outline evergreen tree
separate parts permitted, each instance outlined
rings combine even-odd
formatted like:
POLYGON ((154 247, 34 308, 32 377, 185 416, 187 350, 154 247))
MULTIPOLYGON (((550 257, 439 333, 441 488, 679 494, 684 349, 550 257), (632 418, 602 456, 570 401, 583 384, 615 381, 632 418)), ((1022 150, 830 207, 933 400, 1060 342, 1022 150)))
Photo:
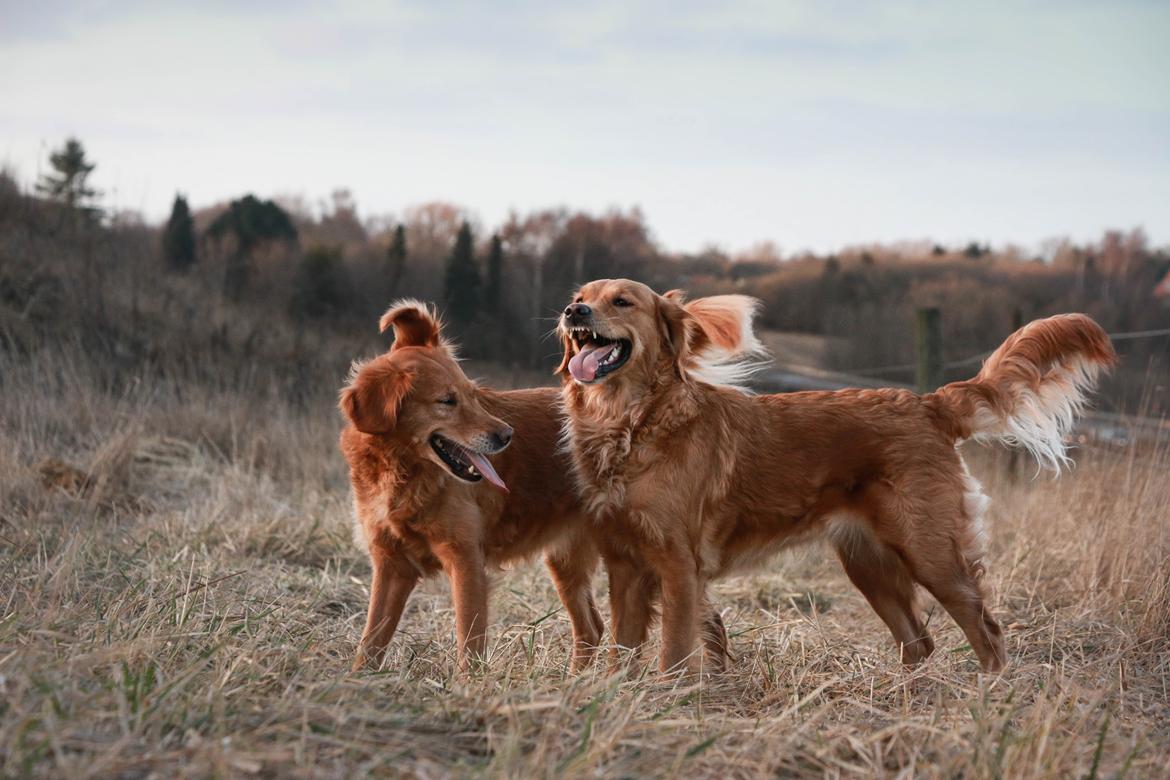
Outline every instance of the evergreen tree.
POLYGON ((984 256, 990 254, 990 246, 982 247, 976 242, 970 242, 964 250, 963 252, 966 257, 972 259, 979 259, 984 256))
POLYGON ((306 253, 298 265, 294 279, 292 296, 289 303, 290 314, 297 319, 318 319, 339 314, 345 310, 351 301, 353 290, 339 249, 324 247, 315 247, 306 253))
POLYGON ((472 322, 478 313, 481 290, 480 274, 474 258, 472 231, 469 224, 465 220, 459 229, 453 250, 448 260, 445 281, 445 298, 448 314, 454 322, 464 324, 472 322))
POLYGON ((386 300, 392 298, 405 270, 405 264, 407 256, 405 225, 399 224, 395 229, 391 243, 387 251, 385 274, 387 289, 386 300))
POLYGON ((499 315, 502 307, 502 277, 504 260, 502 242, 498 234, 493 234, 491 238, 487 266, 487 274, 485 294, 485 302, 487 310, 493 315, 499 315))
POLYGON ((61 148, 51 153, 50 162, 54 172, 42 174, 41 181, 35 186, 38 192, 72 210, 76 209, 90 216, 100 216, 100 210, 90 203, 99 195, 98 191, 87 186, 87 179, 96 167, 96 163, 90 162, 80 141, 75 138, 68 138, 61 148))
POLYGON ((252 253, 263 244, 275 240, 296 241, 297 232, 290 216, 276 203, 249 195, 231 202, 227 211, 220 215, 207 229, 207 235, 216 240, 230 235, 235 237, 236 247, 226 263, 224 292, 229 299, 238 300, 247 284, 252 253))
POLYGON ((196 248, 194 222, 186 199, 177 193, 174 201, 171 214, 162 234, 162 248, 164 260, 170 269, 178 271, 186 271, 196 261, 196 248))

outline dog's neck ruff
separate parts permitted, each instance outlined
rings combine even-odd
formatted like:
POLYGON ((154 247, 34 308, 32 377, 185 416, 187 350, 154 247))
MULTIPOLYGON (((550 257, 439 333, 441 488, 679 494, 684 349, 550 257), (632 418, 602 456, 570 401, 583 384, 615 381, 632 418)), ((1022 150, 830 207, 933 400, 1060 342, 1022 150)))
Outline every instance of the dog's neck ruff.
POLYGON ((637 396, 616 393, 602 385, 582 386, 569 382, 563 390, 566 414, 563 432, 565 447, 571 455, 578 489, 590 513, 597 517, 603 517, 624 508, 626 483, 638 470, 635 460, 642 458, 653 460, 654 441, 646 436, 668 435, 693 419, 699 412, 695 385, 679 381, 672 373, 669 381, 657 381, 637 396))
MULTIPOLYGON (((592 428, 612 428, 633 436, 648 423, 671 417, 690 417, 698 412, 694 397, 696 390, 694 383, 679 379, 671 369, 654 373, 646 389, 636 393, 625 390, 616 384, 581 385, 575 382, 566 383, 563 394, 570 430, 579 424, 592 428)), ((669 427, 677 427, 677 423, 669 427)))
POLYGON ((436 500, 449 491, 451 483, 457 481, 445 469, 399 445, 394 445, 379 453, 382 465, 375 470, 382 475, 376 490, 382 494, 386 509, 382 519, 392 527, 408 526, 436 500), (440 475, 438 479, 429 479, 420 477, 426 470, 433 470, 440 475))

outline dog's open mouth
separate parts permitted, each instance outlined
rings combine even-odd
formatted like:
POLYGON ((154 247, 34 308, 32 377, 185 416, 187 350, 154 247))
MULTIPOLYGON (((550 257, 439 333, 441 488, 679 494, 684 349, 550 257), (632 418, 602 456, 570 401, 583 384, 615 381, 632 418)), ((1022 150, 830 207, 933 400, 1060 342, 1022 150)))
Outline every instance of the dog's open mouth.
POLYGON ((429 442, 432 448, 454 476, 468 482, 477 482, 485 478, 492 484, 505 491, 509 490, 496 472, 485 454, 470 449, 438 433, 433 433, 429 442))
POLYGON ((628 360, 633 343, 627 339, 605 337, 585 327, 572 327, 568 333, 578 351, 571 359, 568 366, 571 375, 579 382, 590 383, 597 381, 621 367, 628 360))

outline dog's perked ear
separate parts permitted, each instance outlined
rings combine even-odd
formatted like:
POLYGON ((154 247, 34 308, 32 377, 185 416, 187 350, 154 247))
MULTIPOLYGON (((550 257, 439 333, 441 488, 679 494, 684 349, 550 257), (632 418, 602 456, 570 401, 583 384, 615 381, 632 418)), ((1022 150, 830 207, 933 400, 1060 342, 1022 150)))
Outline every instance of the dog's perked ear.
POLYGON ((755 335, 752 326, 752 321, 760 306, 758 299, 736 294, 725 294, 696 299, 684 304, 685 308, 692 318, 689 336, 689 346, 692 356, 699 357, 712 354, 728 356, 763 355, 766 351, 755 335))
POLYGON ((657 299, 659 331, 666 354, 671 356, 676 374, 680 380, 686 380, 686 367, 689 357, 689 331, 693 318, 681 304, 684 294, 678 290, 671 290, 657 299))
POLYGON ((380 320, 380 331, 384 332, 393 327, 395 338, 391 351, 407 346, 425 347, 437 347, 440 343, 441 323, 430 306, 419 301, 411 299, 404 299, 394 302, 380 320))
POLYGON ((385 434, 393 431, 402 402, 411 387, 413 379, 411 374, 375 362, 367 365, 358 370, 350 384, 342 390, 338 406, 358 430, 367 434, 385 434))

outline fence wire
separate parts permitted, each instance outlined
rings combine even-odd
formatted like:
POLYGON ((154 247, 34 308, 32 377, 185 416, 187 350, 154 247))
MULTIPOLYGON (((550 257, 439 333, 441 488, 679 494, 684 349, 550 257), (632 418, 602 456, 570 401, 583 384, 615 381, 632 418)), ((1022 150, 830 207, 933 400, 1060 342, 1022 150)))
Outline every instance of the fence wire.
MULTIPOLYGON (((840 372, 858 376, 874 376, 912 370, 918 366, 916 362, 859 369, 846 369, 840 372)), ((1112 341, 1120 341, 1163 336, 1170 336, 1170 328, 1161 329, 1113 333, 1107 334, 1112 341)), ((981 363, 995 350, 989 350, 958 360, 945 362, 942 367, 945 370, 981 363)))

